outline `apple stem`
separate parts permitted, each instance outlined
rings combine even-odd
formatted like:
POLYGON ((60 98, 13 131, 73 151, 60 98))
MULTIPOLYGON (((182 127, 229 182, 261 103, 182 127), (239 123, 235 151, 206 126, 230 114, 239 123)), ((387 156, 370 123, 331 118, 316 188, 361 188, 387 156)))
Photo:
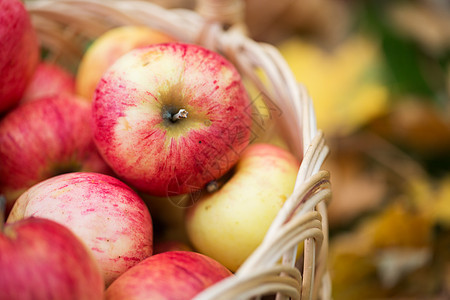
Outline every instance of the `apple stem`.
POLYGON ((207 183, 206 188, 206 189, 208 193, 212 193, 218 190, 220 186, 219 187, 219 183, 215 180, 214 180, 207 183))
POLYGON ((184 109, 180 109, 176 114, 172 116, 172 121, 176 121, 182 118, 187 118, 188 114, 188 112, 184 109))
POLYGON ((0 232, 3 232, 5 219, 6 202, 6 198, 2 195, 0 195, 0 232))

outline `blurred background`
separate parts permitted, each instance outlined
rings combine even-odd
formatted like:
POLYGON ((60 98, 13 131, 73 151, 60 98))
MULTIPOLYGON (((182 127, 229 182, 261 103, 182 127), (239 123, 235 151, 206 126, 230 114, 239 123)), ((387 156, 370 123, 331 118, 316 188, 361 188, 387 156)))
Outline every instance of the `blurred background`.
MULTIPOLYGON (((331 153, 323 168, 331 171, 334 198, 329 205, 330 237, 330 251, 329 264, 335 300, 370 299, 450 299, 450 69, 449 65, 450 43, 450 0, 385 1, 319 0, 246 0, 246 21, 252 38, 275 45, 286 59, 298 80, 306 86, 314 101, 319 127, 324 131, 331 153)), ((173 0, 169 1, 153 1, 167 7, 194 7, 194 1, 173 0)))
MULTIPOLYGON (((289 64, 298 81, 305 85, 313 99, 319 128, 323 130, 331 152, 323 168, 331 171, 333 198, 329 205, 330 240, 329 267, 335 300, 383 299, 450 299, 450 19, 450 0, 246 0, 245 20, 251 37, 257 41, 266 42, 276 46, 289 64)), ((195 0, 147 0, 168 8, 184 8, 195 9, 195 0)))
POLYGON ((335 0, 271 1, 247 0, 247 23, 253 38, 276 45, 291 67, 297 79, 307 87, 315 105, 319 126, 324 132, 331 151, 324 168, 331 171, 333 198, 329 205, 330 237, 330 267, 334 299, 450 299, 450 69, 449 65, 450 43, 450 0, 384 1, 339 1, 335 0))

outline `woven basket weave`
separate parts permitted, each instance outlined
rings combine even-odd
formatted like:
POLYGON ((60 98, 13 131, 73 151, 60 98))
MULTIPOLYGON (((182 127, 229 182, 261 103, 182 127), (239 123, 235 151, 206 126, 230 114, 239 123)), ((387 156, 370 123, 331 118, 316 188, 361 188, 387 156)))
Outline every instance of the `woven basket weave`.
POLYGON ((330 299, 331 287, 327 269, 328 231, 326 203, 331 194, 328 172, 320 170, 328 151, 322 134, 316 127, 315 113, 310 99, 304 87, 297 83, 289 68, 277 50, 271 45, 256 42, 246 36, 246 29, 243 19, 244 12, 243 1, 231 0, 198 0, 196 11, 184 9, 165 9, 147 1, 53 0, 28 0, 26 4, 38 33, 42 46, 53 58, 66 65, 75 68, 89 42, 111 28, 126 25, 145 25, 162 31, 183 42, 199 44, 222 54, 234 64, 243 76, 263 95, 268 105, 275 105, 282 113, 276 125, 288 143, 292 153, 302 160, 293 193, 287 200, 269 229, 262 243, 243 264, 234 275, 212 286, 196 296, 196 300, 243 299, 276 294, 276 299, 330 299), (298 256, 298 245, 302 243, 303 247, 298 256))

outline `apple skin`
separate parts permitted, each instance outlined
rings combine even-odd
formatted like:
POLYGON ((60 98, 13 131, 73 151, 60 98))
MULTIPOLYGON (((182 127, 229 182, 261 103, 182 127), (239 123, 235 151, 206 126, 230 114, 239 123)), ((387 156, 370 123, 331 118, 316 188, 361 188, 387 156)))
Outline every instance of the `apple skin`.
POLYGON ((69 173, 53 177, 33 186, 18 198, 6 222, 13 222, 31 216, 46 218, 53 220, 71 229, 87 246, 91 251, 99 264, 107 286, 125 271, 152 254, 153 248, 153 228, 150 214, 143 200, 130 188, 116 178, 103 174, 78 172, 80 173, 69 173))
POLYGON ((0 114, 10 109, 19 102, 25 90, 28 83, 32 76, 39 61, 39 47, 36 33, 31 23, 29 15, 21 1, 17 0, 0 0, 0 77, 0 114))
POLYGON ((235 172, 227 182, 217 191, 206 195, 186 210, 185 222, 187 233, 194 249, 215 259, 234 272, 257 247, 261 242, 275 217, 285 201, 293 191, 299 167, 299 161, 289 152, 275 145, 265 144, 253 144, 245 150, 236 167, 235 172))
POLYGON ((107 288, 105 295, 105 300, 126 299, 141 300, 139 299, 178 300, 191 299, 197 294, 208 287, 225 278, 232 275, 230 271, 214 260, 208 257, 198 253, 185 251, 170 251, 155 255, 143 261, 132 268, 119 277, 112 285, 107 288))
POLYGON ((81 59, 76 78, 76 93, 91 102, 97 85, 105 71, 120 57, 131 50, 136 48, 158 43, 173 42, 175 39, 161 32, 151 28, 143 26, 121 26, 109 30, 97 38, 91 45, 81 59))
POLYGON ((91 125, 91 105, 75 95, 64 94, 46 97, 18 106, 7 114, 0 122, 0 183, 0 194, 4 194, 7 200, 6 211, 10 210, 14 202, 26 189, 43 180, 62 173, 74 171, 86 171, 112 174, 111 170, 99 154, 93 141, 91 125))
POLYGON ((246 108, 251 104, 238 73, 231 63, 218 54, 196 45, 176 43, 154 45, 132 50, 114 63, 103 76, 97 88, 93 103, 94 139, 101 154, 118 176, 139 190, 154 196, 171 196, 189 193, 202 189, 205 184, 222 176, 233 166, 249 143, 251 132, 251 116, 246 113, 246 108), (172 122, 169 118, 177 113, 181 109, 185 109, 189 112, 187 118, 172 122))
POLYGON ((44 97, 66 93, 75 94, 75 79, 73 75, 55 63, 41 61, 38 66, 26 88, 20 103, 24 103, 44 97))
POLYGON ((31 217, 5 226, 0 234, 0 299, 31 300, 61 299, 88 300, 103 299, 104 289, 104 281, 97 263, 91 253, 77 237, 67 228, 55 222, 46 219, 31 217))

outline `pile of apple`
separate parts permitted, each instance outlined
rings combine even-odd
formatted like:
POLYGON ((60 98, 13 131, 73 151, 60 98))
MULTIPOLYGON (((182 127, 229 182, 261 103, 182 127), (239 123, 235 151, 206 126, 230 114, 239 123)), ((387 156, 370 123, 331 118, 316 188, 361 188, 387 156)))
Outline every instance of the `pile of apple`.
POLYGON ((252 104, 240 75, 232 64, 220 54, 197 45, 183 43, 148 27, 121 27, 112 29, 96 39, 86 51, 75 74, 41 57, 37 36, 24 5, 19 0, 0 0, 0 204, 0 299, 190 299, 207 287, 233 274, 260 243, 276 214, 293 189, 299 165, 295 157, 286 150, 267 143, 251 143, 253 121, 249 109, 252 104), (163 231, 156 221, 172 215, 182 214, 180 229, 187 234, 187 241, 157 241, 156 233, 163 231))

